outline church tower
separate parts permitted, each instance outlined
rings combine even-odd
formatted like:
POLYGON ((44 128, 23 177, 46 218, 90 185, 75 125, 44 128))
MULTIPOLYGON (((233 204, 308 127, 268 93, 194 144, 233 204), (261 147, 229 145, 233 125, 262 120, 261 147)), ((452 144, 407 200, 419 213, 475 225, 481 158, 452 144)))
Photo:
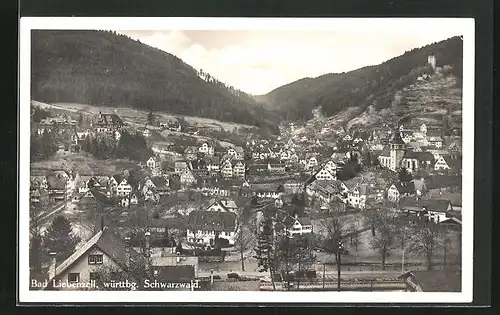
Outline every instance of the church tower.
POLYGON ((401 166, 401 162, 405 152, 404 144, 405 144, 401 137, 400 131, 396 130, 390 142, 390 169, 393 171, 397 171, 401 166))

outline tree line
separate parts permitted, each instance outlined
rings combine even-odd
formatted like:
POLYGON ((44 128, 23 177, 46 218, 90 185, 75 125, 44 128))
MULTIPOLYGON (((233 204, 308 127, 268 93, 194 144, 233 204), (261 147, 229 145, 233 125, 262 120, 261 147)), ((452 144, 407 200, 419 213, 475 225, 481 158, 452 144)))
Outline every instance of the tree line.
POLYGON ((127 158, 134 161, 144 161, 153 155, 153 151, 149 147, 142 133, 130 134, 127 130, 121 131, 119 140, 111 136, 96 136, 98 137, 87 136, 87 137, 82 144, 82 150, 90 153, 99 159, 122 158, 127 158))
POLYGON ((183 115, 204 117, 250 125, 271 124, 264 119, 269 114, 249 96, 211 78, 209 82, 200 79, 196 70, 175 56, 113 32, 85 31, 33 31, 32 38, 32 99, 49 102, 74 102, 93 105, 118 106, 126 105, 141 109, 162 111, 183 115))
POLYGON ((314 79, 307 80, 307 86, 300 80, 273 91, 266 96, 276 105, 287 119, 296 120, 306 120, 312 118, 311 108, 320 106, 324 115, 329 117, 348 107, 357 106, 366 107, 373 103, 377 109, 390 107, 395 92, 405 86, 414 82, 418 76, 425 72, 430 73, 430 69, 427 64, 427 57, 435 54, 437 62, 436 66, 441 67, 445 65, 451 65, 450 74, 454 75, 460 83, 462 79, 462 55, 463 45, 461 37, 454 37, 447 40, 411 50, 400 56, 391 59, 379 65, 366 67, 345 73, 327 74, 314 79))
POLYGON ((31 161, 39 161, 48 159, 56 153, 58 149, 58 146, 56 140, 50 132, 44 131, 40 136, 37 132, 32 134, 30 140, 30 155, 31 161))

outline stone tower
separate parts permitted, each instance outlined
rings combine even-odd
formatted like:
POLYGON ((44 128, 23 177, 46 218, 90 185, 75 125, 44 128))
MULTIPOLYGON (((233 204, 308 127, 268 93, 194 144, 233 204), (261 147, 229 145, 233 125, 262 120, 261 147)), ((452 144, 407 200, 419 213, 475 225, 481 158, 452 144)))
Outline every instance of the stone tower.
POLYGON ((405 144, 401 137, 400 131, 396 130, 390 142, 390 169, 393 171, 397 171, 401 166, 401 162, 405 152, 404 145, 405 144))
POLYGON ((434 73, 436 70, 436 59, 435 55, 431 55, 429 56, 428 57, 428 64, 431 68, 434 73))

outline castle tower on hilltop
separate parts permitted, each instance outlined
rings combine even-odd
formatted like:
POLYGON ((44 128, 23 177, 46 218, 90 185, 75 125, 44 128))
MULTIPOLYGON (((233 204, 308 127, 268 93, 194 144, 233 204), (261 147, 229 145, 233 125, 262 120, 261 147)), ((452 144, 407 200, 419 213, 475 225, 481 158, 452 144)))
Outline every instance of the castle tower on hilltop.
POLYGON ((389 167, 392 171, 396 171, 400 168, 401 164, 405 151, 404 145, 405 145, 404 141, 402 140, 400 132, 397 130, 395 130, 392 138, 390 142, 390 167, 389 167))
POLYGON ((435 55, 431 55, 429 56, 428 57, 428 64, 431 68, 434 73, 436 70, 436 57, 435 55))

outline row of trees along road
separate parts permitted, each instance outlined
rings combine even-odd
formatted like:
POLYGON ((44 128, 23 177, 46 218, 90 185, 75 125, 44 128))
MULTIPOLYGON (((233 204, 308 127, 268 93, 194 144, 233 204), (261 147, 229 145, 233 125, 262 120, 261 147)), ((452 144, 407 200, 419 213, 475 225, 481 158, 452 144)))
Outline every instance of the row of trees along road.
MULTIPOLYGON (((296 237, 290 239, 284 235, 287 233, 275 233, 280 222, 274 215, 265 215, 260 224, 260 229, 257 233, 255 255, 261 272, 269 271, 273 289, 276 289, 275 280, 282 274, 288 275, 291 271, 300 271, 312 265, 315 260, 313 249, 320 249, 334 256, 337 267, 337 289, 340 290, 343 241, 347 238, 351 238, 351 244, 357 247, 360 241, 357 232, 365 227, 354 226, 348 222, 348 218, 343 211, 343 202, 337 199, 331 202, 329 214, 319 221, 324 231, 324 235, 308 235, 304 237, 296 237)), ((371 240, 369 245, 379 256, 382 270, 386 270, 386 259, 392 251, 399 247, 404 252, 425 256, 427 270, 433 269, 433 259, 439 250, 444 252, 443 265, 446 266, 446 254, 451 240, 446 228, 432 222, 422 221, 415 225, 401 219, 399 215, 387 205, 383 204, 376 208, 368 209, 363 212, 371 232, 371 240)), ((462 238, 459 232, 458 237, 462 238)))

